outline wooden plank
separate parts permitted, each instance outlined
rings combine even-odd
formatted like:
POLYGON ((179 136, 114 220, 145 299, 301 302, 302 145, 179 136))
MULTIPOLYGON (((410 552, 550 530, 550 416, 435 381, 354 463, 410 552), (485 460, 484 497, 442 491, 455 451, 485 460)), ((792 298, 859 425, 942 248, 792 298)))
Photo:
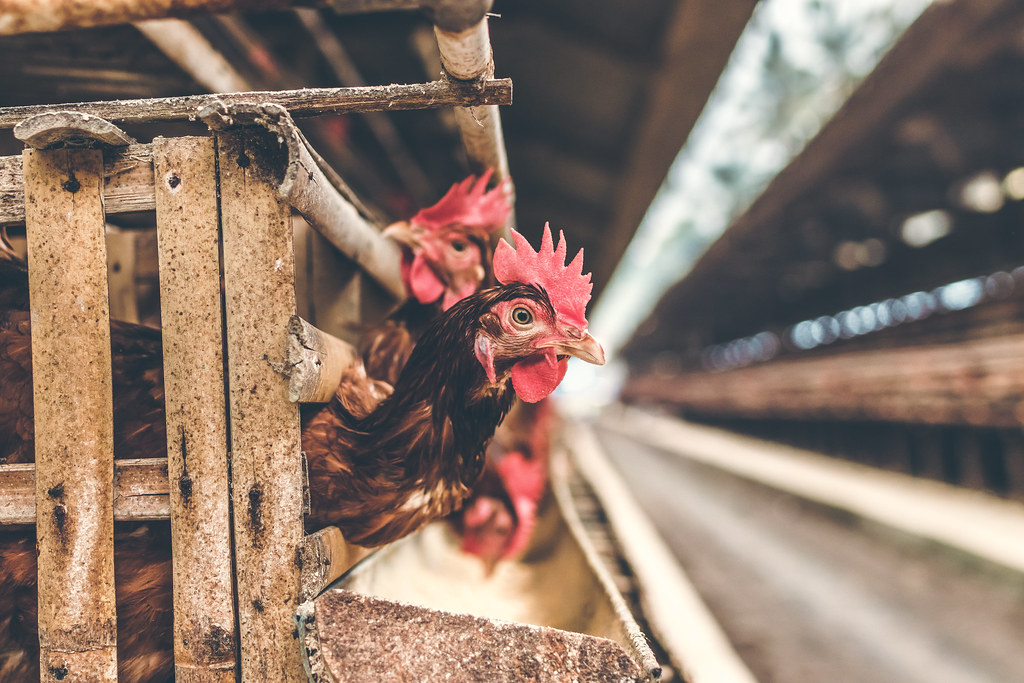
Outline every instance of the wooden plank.
POLYGON ((299 569, 296 558, 303 539, 302 463, 298 406, 288 400, 288 379, 274 367, 284 368, 288 321, 296 312, 290 207, 278 195, 267 153, 277 149, 276 140, 263 130, 217 133, 226 307, 233 501, 239 624, 241 637, 241 672, 243 680, 297 680, 305 675, 293 635, 293 619, 299 596, 299 569))
POLYGON ((117 680, 117 661, 113 550, 113 433, 110 338, 102 193, 102 153, 96 150, 24 151, 30 298, 32 318, 33 390, 35 426, 40 664, 42 680, 117 680))
POLYGON ((228 12, 283 10, 295 6, 325 7, 331 4, 328 0, 141 0, 133 3, 122 0, 95 0, 85 3, 75 0, 6 0, 0 9, 0 35, 64 30, 124 23, 148 19, 228 12))
MULTIPOLYGON (((114 460, 114 494, 113 513, 115 522, 132 521, 167 520, 170 514, 169 508, 167 462, 164 458, 114 460)), ((31 463, 0 465, 0 525, 34 525, 36 521, 35 476, 35 465, 31 463)))
MULTIPOLYGON (((103 181, 102 192, 106 216, 141 211, 152 211, 155 207, 152 164, 152 149, 150 144, 139 144, 121 148, 104 150, 103 181)), ((22 156, 0 157, 0 225, 9 225, 23 223, 25 218, 24 176, 22 156)))
POLYGON ((375 86, 324 88, 304 88, 291 90, 191 95, 172 97, 23 106, 0 108, 0 129, 12 128, 22 121, 32 116, 57 110, 87 113, 118 123, 178 122, 193 121, 200 108, 219 100, 231 105, 244 103, 277 104, 288 109, 293 116, 311 116, 330 113, 430 109, 448 106, 471 106, 512 104, 512 83, 510 79, 492 79, 471 86, 445 81, 435 81, 419 84, 398 84, 375 86))
POLYGON ((216 163, 213 138, 185 137, 172 139, 158 138, 153 141, 168 453, 168 476, 176 484, 169 487, 173 554, 174 620, 174 661, 177 680, 196 681, 235 681, 236 641, 233 589, 227 426, 223 362, 216 163))

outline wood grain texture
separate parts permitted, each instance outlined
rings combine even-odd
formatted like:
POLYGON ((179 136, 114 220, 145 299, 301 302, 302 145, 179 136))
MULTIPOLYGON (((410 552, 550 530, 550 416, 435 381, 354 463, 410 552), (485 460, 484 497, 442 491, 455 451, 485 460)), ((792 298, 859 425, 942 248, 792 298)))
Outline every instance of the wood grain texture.
POLYGON ((294 263, 290 209, 278 193, 274 177, 281 159, 272 156, 280 151, 275 139, 263 130, 253 129, 217 134, 220 186, 227 334, 234 526, 239 623, 241 638, 241 672, 243 680, 298 680, 305 675, 293 635, 293 616, 298 605, 299 587, 298 553, 303 540, 303 478, 298 405, 288 400, 288 381, 284 374, 288 322, 295 313, 294 263))
POLYGON ((116 681, 117 662, 113 551, 113 441, 110 336, 102 196, 102 154, 96 150, 24 151, 30 298, 32 321, 33 387, 35 427, 40 661, 43 680, 116 681))
POLYGON ((235 681, 236 636, 234 611, 227 431, 222 334, 216 162, 213 138, 186 137, 172 139, 158 138, 153 142, 166 412, 171 513, 174 589, 174 659, 177 679, 195 681, 235 681))

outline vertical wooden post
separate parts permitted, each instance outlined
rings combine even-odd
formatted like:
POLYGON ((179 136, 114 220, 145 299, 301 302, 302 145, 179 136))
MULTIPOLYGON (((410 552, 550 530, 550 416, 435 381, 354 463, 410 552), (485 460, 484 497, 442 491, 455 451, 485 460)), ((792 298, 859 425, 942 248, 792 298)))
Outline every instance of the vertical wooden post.
POLYGON ((217 185, 213 138, 186 137, 173 139, 156 138, 153 142, 167 429, 174 587, 174 658, 176 681, 235 681, 236 637, 231 550, 231 526, 221 307, 217 185))
POLYGON ((42 681, 115 681, 117 676, 116 625, 113 550, 113 452, 111 359, 104 218, 101 194, 103 174, 102 154, 97 150, 24 150, 24 161, 30 292, 32 322, 33 392, 35 410, 36 502, 38 549, 38 616, 42 681))
POLYGON ((217 134, 221 208, 227 335, 234 524, 242 680, 298 680, 304 676, 293 620, 299 597, 299 551, 303 538, 303 484, 298 406, 288 400, 288 379, 282 374, 287 344, 287 325, 295 311, 294 262, 290 208, 278 195, 273 166, 279 148, 274 137, 265 131, 251 130, 217 134))

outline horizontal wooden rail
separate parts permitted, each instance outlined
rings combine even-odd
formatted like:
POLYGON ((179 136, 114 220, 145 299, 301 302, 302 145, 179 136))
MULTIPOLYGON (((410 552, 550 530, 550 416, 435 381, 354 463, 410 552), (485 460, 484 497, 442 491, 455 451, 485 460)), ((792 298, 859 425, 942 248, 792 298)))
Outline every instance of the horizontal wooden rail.
MULTIPOLYGON (((104 205, 104 211, 107 216, 142 211, 153 211, 155 207, 155 196, 153 174, 153 153, 151 144, 134 144, 123 148, 103 150, 103 185, 101 189, 104 205)), ((25 205, 23 159, 21 155, 0 157, 0 225, 21 224, 25 219, 25 205)))
POLYGON ((1017 427, 1024 423, 1024 335, 1019 334, 940 345, 883 349, 823 357, 778 361, 722 373, 648 374, 632 379, 625 388, 624 399, 664 401, 702 416, 795 419, 875 420, 914 423, 1017 427))
MULTIPOLYGON (((114 521, 139 521, 169 519, 169 481, 166 459, 161 458, 143 459, 123 459, 114 461, 114 521)), ((14 464, 0 465, 0 525, 34 525, 36 521, 34 492, 35 488, 35 463, 14 464)))
POLYGON ((512 101, 512 83, 510 79, 492 79, 481 83, 463 84, 453 81, 435 81, 419 84, 397 84, 376 86, 327 88, 305 88, 293 90, 210 94, 157 98, 23 106, 0 108, 0 129, 9 129, 31 116, 56 110, 86 113, 119 123, 179 122, 195 120, 199 109, 218 100, 230 104, 258 102, 276 104, 286 108, 294 116, 310 116, 331 113, 408 110, 455 106, 509 105, 512 101))

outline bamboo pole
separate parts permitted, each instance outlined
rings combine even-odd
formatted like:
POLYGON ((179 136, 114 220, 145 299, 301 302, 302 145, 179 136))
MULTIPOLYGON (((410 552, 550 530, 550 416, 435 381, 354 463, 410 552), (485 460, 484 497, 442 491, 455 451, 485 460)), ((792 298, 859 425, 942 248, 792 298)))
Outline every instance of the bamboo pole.
MULTIPOLYGON (((115 522, 163 520, 169 519, 169 509, 167 460, 163 458, 114 460, 114 488, 113 517, 115 522)), ((36 524, 35 475, 35 465, 31 463, 0 465, 0 526, 11 525, 32 525, 36 524)))
POLYGON ((179 681, 235 681, 236 643, 232 572, 229 478, 222 333, 216 163, 213 138, 185 137, 173 139, 157 138, 153 142, 155 181, 169 478, 175 485, 169 487, 173 557, 174 619, 174 657, 176 677, 179 681))
POLYGON ((366 548, 347 544, 339 528, 330 526, 306 536, 303 543, 301 558, 301 580, 300 602, 313 599, 357 562, 370 554, 373 550, 366 548))
POLYGON ((234 527, 239 622, 241 641, 241 675, 243 680, 297 680, 305 674, 292 633, 299 592, 298 554, 303 538, 303 473, 298 406, 288 400, 288 380, 278 370, 284 368, 288 321, 295 312, 292 236, 289 206, 278 194, 271 157, 279 150, 275 139, 265 131, 253 130, 217 133, 227 334, 234 527))
POLYGON ((117 676, 116 620, 113 555, 113 443, 110 340, 102 196, 102 154, 97 150, 39 150, 24 151, 30 299, 33 322, 32 336, 38 556, 38 617, 41 680, 115 681, 117 676))
MULTIPOLYGON (((477 173, 493 168, 495 181, 499 182, 509 177, 509 165, 498 107, 490 104, 460 105, 454 108, 455 118, 471 167, 477 173)), ((434 27, 442 64, 446 73, 454 80, 469 83, 484 83, 493 76, 494 69, 486 14, 478 22, 466 28, 443 27, 439 24, 434 27)), ((509 215, 503 236, 507 237, 509 228, 515 225, 514 209, 509 215)))
POLYGON ((298 316, 292 316, 288 326, 289 337, 286 364, 289 369, 289 399, 294 402, 326 402, 332 399, 338 387, 344 370, 359 360, 359 355, 351 345, 318 329, 298 316))
POLYGON ((87 113, 121 123, 179 122, 195 120, 198 109, 217 100, 230 104, 254 102, 278 104, 288 109, 293 116, 312 116, 331 113, 427 109, 442 106, 471 106, 489 104, 511 104, 512 84, 511 79, 492 79, 473 87, 442 81, 419 84, 404 84, 343 88, 305 88, 293 90, 193 95, 172 97, 24 106, 0 108, 0 129, 12 128, 23 120, 38 114, 59 110, 87 113))

